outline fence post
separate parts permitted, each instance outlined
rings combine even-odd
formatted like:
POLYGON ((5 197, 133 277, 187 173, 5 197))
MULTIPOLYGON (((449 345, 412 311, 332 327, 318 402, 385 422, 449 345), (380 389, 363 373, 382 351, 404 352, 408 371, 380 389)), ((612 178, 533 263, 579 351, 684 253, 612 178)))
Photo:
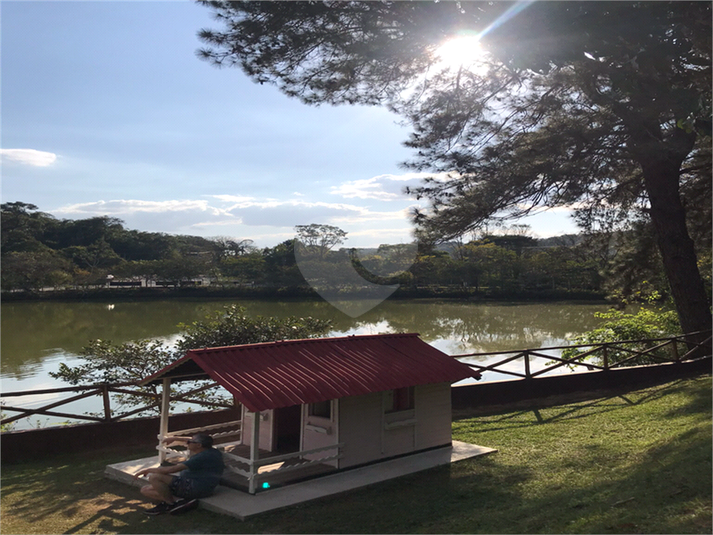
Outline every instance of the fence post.
POLYGON ((104 420, 107 422, 111 421, 111 405, 108 385, 105 382, 102 386, 102 390, 104 413, 104 420))
POLYGON ((526 379, 532 379, 530 367, 530 359, 529 352, 526 351, 524 354, 524 358, 525 376, 526 379))
POLYGON ((672 349, 674 358, 674 362, 679 363, 680 363, 680 356, 678 351, 677 342, 679 341, 675 337, 672 341, 672 349))
POLYGON ((608 346, 606 345, 604 346, 603 347, 603 358, 602 356, 604 372, 609 370, 608 350, 608 346))

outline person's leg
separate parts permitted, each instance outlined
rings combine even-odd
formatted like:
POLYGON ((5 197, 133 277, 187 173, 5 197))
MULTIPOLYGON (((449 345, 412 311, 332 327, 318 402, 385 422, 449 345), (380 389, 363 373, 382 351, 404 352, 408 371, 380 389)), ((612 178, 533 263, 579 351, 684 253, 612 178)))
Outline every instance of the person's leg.
POLYGON ((170 484, 175 476, 164 474, 153 474, 149 474, 149 484, 141 488, 141 493, 148 498, 154 501, 161 502, 165 502, 171 504, 175 502, 175 499, 170 489, 170 484))

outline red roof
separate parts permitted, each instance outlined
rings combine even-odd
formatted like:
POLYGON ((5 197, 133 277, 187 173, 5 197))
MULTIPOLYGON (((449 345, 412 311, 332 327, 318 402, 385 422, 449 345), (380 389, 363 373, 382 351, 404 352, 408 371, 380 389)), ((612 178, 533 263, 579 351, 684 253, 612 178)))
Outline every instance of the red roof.
POLYGON ((179 380, 186 380, 210 377, 224 387, 251 411, 258 411, 420 385, 456 381, 469 377, 480 378, 480 373, 424 342, 415 334, 376 335, 294 340, 192 350, 182 358, 142 381, 142 385, 170 377, 179 380))

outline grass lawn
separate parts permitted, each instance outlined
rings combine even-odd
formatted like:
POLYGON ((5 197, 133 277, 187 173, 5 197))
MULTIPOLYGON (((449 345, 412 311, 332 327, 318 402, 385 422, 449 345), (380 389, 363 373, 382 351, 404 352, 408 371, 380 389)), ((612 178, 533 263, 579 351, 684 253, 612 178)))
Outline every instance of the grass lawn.
POLYGON ((147 507, 135 488, 102 478, 105 464, 152 454, 146 451, 88 457, 78 455, 41 459, 37 462, 3 466, 0 529, 4 534, 40 533, 418 533, 711 533, 712 442, 711 379, 708 375, 585 402, 457 420, 453 426, 453 438, 499 449, 498 453, 437 468, 344 494, 257 517, 244 522, 200 509, 181 516, 147 517, 140 512, 147 507))

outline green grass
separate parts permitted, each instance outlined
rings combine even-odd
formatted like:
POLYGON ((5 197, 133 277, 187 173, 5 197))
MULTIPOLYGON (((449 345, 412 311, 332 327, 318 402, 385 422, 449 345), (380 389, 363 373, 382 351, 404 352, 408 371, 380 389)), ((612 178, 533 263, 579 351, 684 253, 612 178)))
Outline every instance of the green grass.
POLYGON ((496 454, 452 464, 363 489, 271 513, 243 522, 200 509, 182 516, 147 517, 140 512, 146 507, 135 488, 102 478, 105 464, 142 456, 147 451, 88 458, 76 455, 2 467, 1 533, 615 533, 711 533, 711 377, 706 376, 579 403, 457 420, 453 426, 453 438, 499 449, 496 454))

